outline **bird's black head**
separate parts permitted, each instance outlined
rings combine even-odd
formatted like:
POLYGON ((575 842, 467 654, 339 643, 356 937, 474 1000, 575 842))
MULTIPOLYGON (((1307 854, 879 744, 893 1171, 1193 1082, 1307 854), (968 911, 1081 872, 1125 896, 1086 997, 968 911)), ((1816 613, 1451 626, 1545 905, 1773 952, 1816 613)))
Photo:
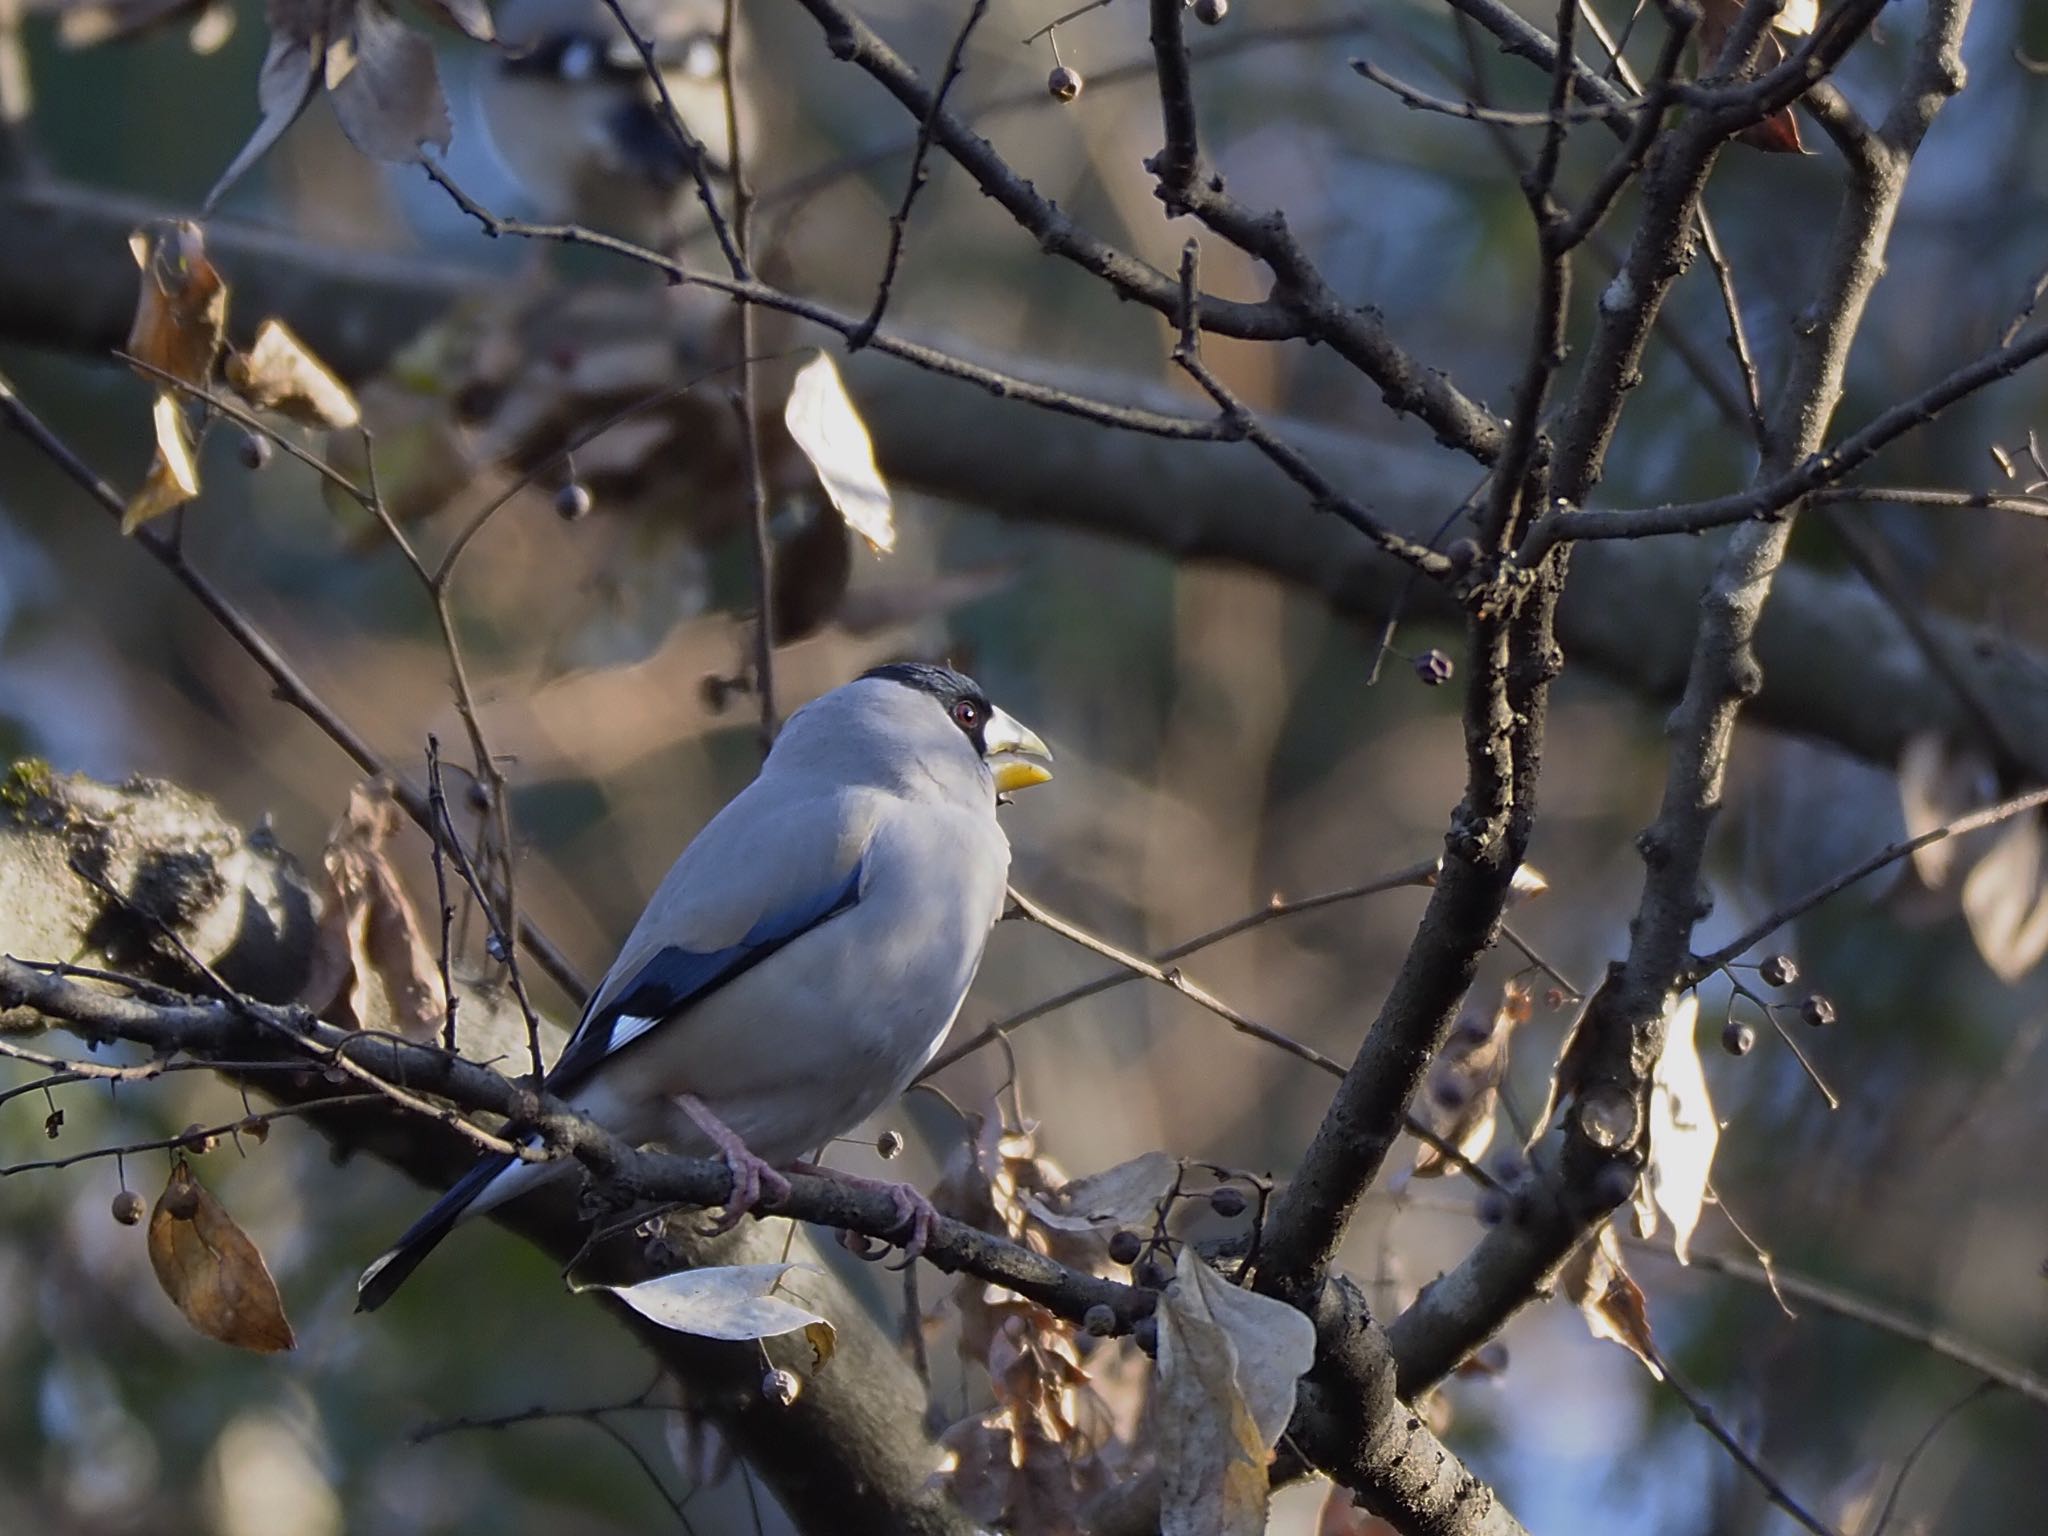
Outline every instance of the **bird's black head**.
POLYGON ((862 674, 863 679, 886 679, 934 697, 952 720, 970 739, 979 755, 987 755, 986 727, 995 709, 979 685, 966 675, 945 666, 918 662, 897 662, 873 668, 862 674))

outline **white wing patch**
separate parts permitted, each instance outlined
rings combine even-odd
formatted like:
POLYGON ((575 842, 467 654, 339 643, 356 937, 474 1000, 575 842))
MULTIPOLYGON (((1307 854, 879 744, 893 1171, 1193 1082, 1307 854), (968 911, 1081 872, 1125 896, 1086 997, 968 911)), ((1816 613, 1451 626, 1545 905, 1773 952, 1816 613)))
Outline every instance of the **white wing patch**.
POLYGON ((618 1018, 613 1024, 606 1047, 606 1056, 614 1054, 627 1044, 645 1034, 661 1020, 657 1017, 625 1015, 618 1018))

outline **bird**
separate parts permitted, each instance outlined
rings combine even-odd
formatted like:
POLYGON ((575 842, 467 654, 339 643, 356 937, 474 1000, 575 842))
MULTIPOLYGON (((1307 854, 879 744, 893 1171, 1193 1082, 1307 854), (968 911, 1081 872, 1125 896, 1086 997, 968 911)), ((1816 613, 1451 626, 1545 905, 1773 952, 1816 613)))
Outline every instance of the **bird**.
MULTIPOLYGON (((853 1128, 905 1090, 952 1027, 1006 900, 1010 845, 995 813, 1011 792, 1049 780, 1051 752, 1036 734, 1001 710, 970 677, 943 665, 900 661, 874 668, 796 710, 783 725, 755 779, 705 824, 662 880, 544 1080, 546 1090, 629 1142, 725 1160, 734 1178, 720 1229, 789 1191, 781 1170, 853 1128)), ((358 1279, 358 1310, 379 1307, 457 1224, 579 1168, 574 1158, 532 1159, 489 1151, 358 1279)), ((834 1172, 833 1177, 889 1192, 910 1254, 921 1250, 934 1212, 916 1190, 834 1172)))
MULTIPOLYGON (((477 82, 479 114, 492 149, 541 215, 659 246, 671 246, 692 220, 698 194, 689 153, 637 47, 603 0, 511 0, 496 8, 495 23, 502 53, 477 82)), ((651 52, 682 126, 702 150, 704 169, 721 198, 731 172, 732 154, 724 90, 725 63, 722 0, 624 0, 622 10, 651 52)), ((752 97, 742 79, 735 82, 742 147, 754 143, 752 97)))

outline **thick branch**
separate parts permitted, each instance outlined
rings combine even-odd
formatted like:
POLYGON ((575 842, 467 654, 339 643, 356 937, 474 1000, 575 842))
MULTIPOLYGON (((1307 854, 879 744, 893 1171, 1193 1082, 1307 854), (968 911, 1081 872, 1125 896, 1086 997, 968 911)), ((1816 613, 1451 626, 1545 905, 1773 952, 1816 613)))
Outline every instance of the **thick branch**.
MULTIPOLYGON (((1790 528, 1783 522, 1744 527, 1730 540, 1701 600, 1702 619, 1686 689, 1672 720, 1672 756, 1660 814, 1639 840, 1646 873, 1629 949, 1590 1002, 1559 1074, 1575 1095, 1562 1147, 1518 1202, 1517 1220, 1491 1229, 1457 1269, 1427 1289, 1391 1328, 1403 1392, 1419 1391, 1439 1378, 1539 1290, 1628 1184, 1608 1176, 1613 1166, 1638 1167, 1644 1154, 1642 1096, 1664 1042, 1664 1024, 1679 988, 1691 974, 1690 935, 1705 906, 1703 875, 1706 839, 1719 811, 1736 718, 1762 686, 1757 640, 1783 561, 1790 528), (1632 1105, 1633 1123, 1615 1135, 1612 1116, 1632 1105)), ((1811 323, 1795 333, 1788 374, 1768 424, 1771 451, 1758 473, 1766 484, 1818 449, 1841 392, 1851 346, 1878 276, 1912 156, 1940 100, 1962 88, 1959 48, 1970 0, 1936 0, 1899 100, 1880 135, 1890 150, 1853 171, 1817 285, 1811 323)))
MULTIPOLYGON (((1334 519, 1274 518, 1269 507, 1289 483, 1252 449, 1215 444, 1171 444, 1038 411, 867 352, 846 363, 890 479, 1018 521, 1061 523, 1143 544, 1181 558, 1223 560, 1267 571, 1362 620, 1377 622, 1404 587, 1405 571, 1334 519), (983 451, 994 440, 1006 444, 1000 459, 983 451)), ((1919 729, 1969 732, 1971 722, 1895 616, 1858 580, 1790 566, 1756 640, 1766 679, 1751 716, 1888 765, 1919 729)), ((235 287, 237 316, 280 315, 349 378, 366 376, 489 274, 470 269, 345 253, 219 220, 208 225, 209 251, 235 287)), ((0 187, 0 336, 105 358, 123 342, 133 312, 135 272, 125 244, 128 230, 174 212, 163 205, 61 187, 0 187)), ((1652 544, 1581 544, 1558 616, 1558 639, 1575 661, 1654 701, 1675 698, 1688 667, 1694 603, 1717 552, 1708 541, 1664 541, 1652 544)), ((1266 425, 1405 537, 1424 543, 1469 484, 1453 484, 1441 454, 1313 424, 1268 417, 1266 425)), ((1986 691, 2003 700, 2021 771, 2048 779, 2048 657, 2001 648, 1976 662, 1986 691)), ((1186 418, 1186 398, 1156 384, 1039 364, 1032 376, 1081 397, 1122 399, 1159 419, 1186 418)), ((1975 625, 1934 619, 1946 650, 1975 655, 1975 625)), ((1451 616, 1448 600, 1421 587, 1410 610, 1423 619, 1451 616)))

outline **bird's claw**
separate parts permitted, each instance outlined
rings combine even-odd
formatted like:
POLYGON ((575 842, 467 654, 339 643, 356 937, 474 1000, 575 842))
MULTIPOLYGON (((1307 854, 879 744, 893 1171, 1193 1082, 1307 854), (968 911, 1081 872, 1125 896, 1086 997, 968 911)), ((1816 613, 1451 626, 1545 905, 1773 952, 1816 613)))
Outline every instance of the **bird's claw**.
POLYGON ((884 1186, 891 1197, 893 1208, 900 1219, 896 1231, 902 1235, 900 1242, 903 1252, 901 1261, 888 1267, 897 1270, 905 1269, 922 1255, 930 1239, 934 1222, 938 1219, 938 1213, 927 1196, 906 1182, 884 1186))
POLYGON ((721 1236, 733 1230, 746 1216, 784 1205, 792 1192, 789 1181, 771 1165, 735 1140, 732 1144, 721 1148, 720 1152, 732 1175, 732 1185, 721 1214, 701 1230, 705 1236, 721 1236))
POLYGON ((901 1270, 921 1256, 929 1242, 939 1214, 925 1194, 907 1183, 883 1181, 811 1163, 800 1163, 793 1166, 799 1171, 817 1174, 856 1188, 882 1193, 890 1198, 897 1221, 891 1229, 891 1241, 903 1249, 903 1259, 889 1268, 901 1270))

